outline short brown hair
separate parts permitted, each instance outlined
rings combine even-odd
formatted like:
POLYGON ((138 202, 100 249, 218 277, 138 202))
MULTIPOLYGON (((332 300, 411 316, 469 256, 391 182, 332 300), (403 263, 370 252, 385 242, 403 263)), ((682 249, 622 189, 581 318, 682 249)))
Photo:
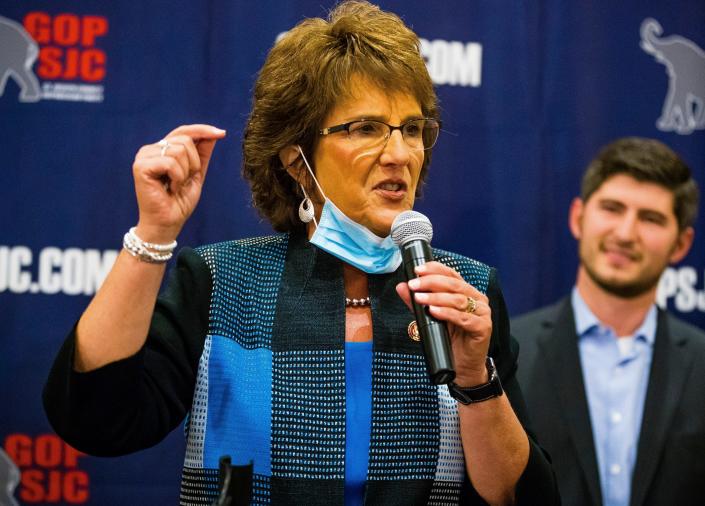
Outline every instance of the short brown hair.
POLYGON ((616 140, 604 147, 589 165, 583 177, 581 191, 581 199, 586 202, 595 191, 609 178, 618 174, 626 174, 639 181, 656 183, 670 190, 674 198, 674 212, 681 230, 693 225, 697 214, 699 197, 699 190, 689 168, 681 158, 665 144, 654 139, 635 137, 627 137, 616 140))
MULTIPOLYGON (((359 76, 386 90, 408 93, 416 98, 425 117, 438 117, 437 100, 431 79, 420 53, 418 36, 397 16, 365 1, 344 1, 330 12, 327 20, 316 18, 305 19, 285 34, 270 51, 255 83, 252 109, 246 125, 243 143, 243 175, 251 187, 253 204, 277 231, 287 231, 301 224, 296 214, 301 196, 297 183, 282 167, 278 155, 280 150, 290 145, 299 144, 309 160, 316 146, 321 123, 338 101, 349 97, 351 78, 359 76)), ((431 154, 429 149, 425 155, 420 178, 425 179, 431 154)))

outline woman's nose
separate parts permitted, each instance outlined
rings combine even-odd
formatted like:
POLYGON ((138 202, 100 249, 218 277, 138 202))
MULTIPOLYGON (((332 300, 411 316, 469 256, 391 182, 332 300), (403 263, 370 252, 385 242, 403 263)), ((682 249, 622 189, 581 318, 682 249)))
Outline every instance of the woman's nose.
POLYGON ((390 163, 397 165, 404 165, 408 164, 410 155, 411 148, 403 138, 401 131, 397 130, 393 130, 390 134, 386 141, 379 159, 383 164, 390 163))

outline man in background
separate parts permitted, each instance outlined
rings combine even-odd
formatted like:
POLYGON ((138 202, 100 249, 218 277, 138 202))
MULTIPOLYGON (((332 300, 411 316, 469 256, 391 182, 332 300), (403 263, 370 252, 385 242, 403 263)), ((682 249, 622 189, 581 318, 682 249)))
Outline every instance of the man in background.
POLYGON ((692 505, 705 503, 705 334, 655 306, 657 283, 666 267, 686 257, 694 237, 693 224, 698 204, 698 188, 687 165, 669 148, 656 140, 624 137, 605 147, 589 166, 583 178, 581 196, 573 200, 569 215, 570 229, 579 246, 579 267, 573 292, 557 303, 512 320, 513 333, 520 343, 519 378, 538 439, 551 455, 564 504, 571 506, 592 505, 692 505))

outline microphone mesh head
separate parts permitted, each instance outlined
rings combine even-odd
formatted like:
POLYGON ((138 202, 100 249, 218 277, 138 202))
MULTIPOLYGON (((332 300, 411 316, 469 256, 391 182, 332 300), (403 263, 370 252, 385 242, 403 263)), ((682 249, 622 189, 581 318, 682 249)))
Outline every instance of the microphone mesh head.
POLYGON ((399 246, 401 246, 410 241, 415 240, 423 240, 430 243, 433 235, 433 230, 430 220, 424 214, 411 210, 400 213, 395 219, 391 227, 391 235, 394 242, 399 246))

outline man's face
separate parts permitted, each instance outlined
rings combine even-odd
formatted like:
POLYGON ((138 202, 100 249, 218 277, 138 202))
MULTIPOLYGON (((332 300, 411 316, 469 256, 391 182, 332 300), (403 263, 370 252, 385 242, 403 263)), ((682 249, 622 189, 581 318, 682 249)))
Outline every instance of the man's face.
POLYGON ((577 198, 573 203, 570 214, 570 225, 573 235, 579 242, 579 252, 581 268, 600 288, 614 295, 625 298, 635 297, 655 288, 662 273, 669 264, 681 260, 687 253, 692 242, 693 232, 691 228, 679 232, 677 220, 673 210, 673 193, 668 189, 652 182, 641 182, 625 174, 617 174, 608 179, 584 202, 577 198))

